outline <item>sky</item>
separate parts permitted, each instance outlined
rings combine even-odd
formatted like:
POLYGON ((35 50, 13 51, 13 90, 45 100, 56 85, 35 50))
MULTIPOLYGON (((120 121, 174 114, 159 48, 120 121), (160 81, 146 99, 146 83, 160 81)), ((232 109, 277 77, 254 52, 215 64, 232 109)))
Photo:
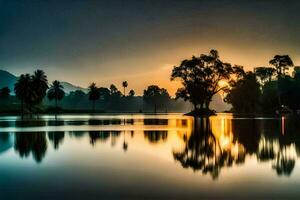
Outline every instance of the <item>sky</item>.
POLYGON ((204 53, 208 53, 210 49, 217 49, 222 60, 235 64, 243 65, 245 69, 250 70, 258 66, 267 66, 270 59, 276 54, 287 54, 291 56, 295 65, 300 64, 300 1, 251 0, 243 0, 144 0, 24 0, 0 0, 0 69, 7 70, 16 75, 23 73, 31 73, 37 69, 44 69, 50 81, 55 80, 67 81, 73 84, 86 87, 92 82, 96 82, 98 86, 109 86, 112 82, 121 88, 121 82, 126 79, 129 84, 128 88, 135 90, 137 94, 141 94, 148 85, 155 84, 168 89, 173 96, 180 83, 170 81, 170 74, 173 66, 179 64, 181 60, 204 53))

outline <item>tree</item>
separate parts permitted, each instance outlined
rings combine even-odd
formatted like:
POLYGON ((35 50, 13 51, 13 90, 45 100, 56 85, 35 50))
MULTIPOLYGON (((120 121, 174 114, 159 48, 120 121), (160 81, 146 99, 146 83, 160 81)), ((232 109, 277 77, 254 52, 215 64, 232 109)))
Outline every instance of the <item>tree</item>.
POLYGON ((236 72, 240 72, 241 68, 242 67, 238 66, 232 67, 229 63, 225 63, 220 60, 219 57, 218 51, 212 49, 208 55, 203 54, 198 57, 193 56, 190 60, 183 60, 180 65, 173 68, 171 76, 171 80, 179 79, 184 87, 178 89, 176 93, 176 98, 182 98, 186 101, 190 101, 194 106, 194 110, 201 109, 205 106, 209 110, 209 105, 211 101, 213 96, 227 87, 225 86, 220 86, 219 83, 221 81, 230 81, 232 75, 236 72))
POLYGON ((110 96, 110 90, 108 88, 100 87, 98 90, 100 94, 100 100, 103 101, 108 101, 110 96))
POLYGON ((65 91, 64 93, 63 87, 59 81, 55 80, 56 81, 53 81, 51 86, 48 92, 48 98, 51 102, 54 98, 55 102, 56 110, 56 116, 58 112, 58 101, 60 101, 65 95, 65 91))
POLYGON ((262 88, 261 106, 263 112, 266 113, 274 113, 276 109, 280 108, 279 107, 278 96, 278 88, 277 81, 269 81, 271 82, 267 82, 262 88))
POLYGON ((24 109, 25 107, 30 109, 31 111, 31 106, 36 98, 37 96, 32 87, 32 80, 30 74, 22 74, 19 78, 15 84, 14 90, 17 98, 21 101, 21 109, 22 117, 23 119, 24 109))
POLYGON ((251 72, 248 72, 243 78, 238 80, 232 87, 225 98, 225 102, 232 104, 234 112, 245 113, 251 113, 255 112, 259 110, 259 104, 261 93, 260 89, 260 85, 257 80, 255 74, 251 72))
POLYGON ((47 91, 49 87, 48 88, 48 83, 47 76, 46 76, 44 71, 40 70, 36 70, 33 75, 32 78, 32 85, 33 89, 35 92, 36 96, 35 103, 38 104, 43 100, 46 95, 47 91))
POLYGON ((126 96, 125 90, 128 86, 128 82, 127 81, 123 81, 122 84, 124 90, 124 94, 123 92, 124 96, 126 96))
POLYGON ((158 111, 157 110, 157 106, 160 101, 161 105, 168 101, 170 99, 170 95, 169 94, 165 88, 159 88, 159 87, 155 85, 151 85, 145 90, 144 91, 143 100, 147 103, 153 105, 154 107, 154 112, 158 111))
POLYGON ((10 89, 8 87, 4 87, 0 89, 0 98, 7 99, 10 95, 10 89))
POLYGON ((111 84, 110 88, 110 92, 109 103, 111 108, 116 109, 120 109, 121 101, 120 102, 122 94, 114 84, 111 84))
POLYGON ((135 96, 135 91, 134 90, 130 90, 129 93, 130 98, 131 97, 135 96))
POLYGON ((111 84, 110 87, 110 95, 113 95, 119 93, 118 89, 117 88, 114 84, 111 84))
POLYGON ((286 70, 288 70, 288 68, 293 66, 294 65, 292 59, 287 55, 275 55, 274 58, 269 61, 269 63, 275 67, 276 69, 278 89, 278 100, 280 105, 283 106, 282 104, 284 100, 283 101, 282 97, 283 99, 282 94, 284 92, 282 86, 283 84, 281 83, 285 80, 282 79, 284 78, 286 74, 286 70))
POLYGON ((276 55, 268 62, 275 67, 277 76, 278 78, 284 75, 286 75, 286 70, 294 65, 292 59, 288 56, 290 55, 276 55))
POLYGON ((270 67, 256 67, 254 70, 255 75, 259 78, 262 85, 264 85, 267 81, 270 82, 276 71, 274 68, 270 67))
POLYGON ((92 83, 89 87, 89 100, 92 101, 92 111, 95 112, 95 102, 97 99, 98 101, 100 97, 100 93, 95 83, 92 83))
POLYGON ((15 88, 14 88, 16 95, 16 96, 20 101, 21 99, 22 115, 23 117, 24 108, 26 107, 32 114, 32 107, 42 102, 43 98, 45 97, 48 86, 47 76, 45 74, 42 70, 36 70, 32 76, 29 74, 22 74, 19 78, 15 84, 15 88))

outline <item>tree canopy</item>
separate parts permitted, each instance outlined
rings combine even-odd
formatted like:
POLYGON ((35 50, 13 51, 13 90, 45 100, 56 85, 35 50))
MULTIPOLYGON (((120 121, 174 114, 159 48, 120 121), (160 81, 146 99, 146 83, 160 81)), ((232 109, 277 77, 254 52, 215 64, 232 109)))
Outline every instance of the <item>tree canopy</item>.
POLYGON ((201 110, 204 106, 208 109, 213 96, 227 87, 225 86, 220 86, 220 81, 225 81, 229 82, 234 74, 241 71, 242 67, 238 66, 231 66, 231 64, 221 61, 217 50, 211 50, 208 55, 202 53, 199 57, 194 56, 190 59, 184 60, 180 63, 180 65, 173 68, 171 76, 171 80, 180 80, 183 86, 177 90, 176 94, 176 98, 182 98, 186 101, 190 101, 194 106, 195 110, 200 108, 201 110))

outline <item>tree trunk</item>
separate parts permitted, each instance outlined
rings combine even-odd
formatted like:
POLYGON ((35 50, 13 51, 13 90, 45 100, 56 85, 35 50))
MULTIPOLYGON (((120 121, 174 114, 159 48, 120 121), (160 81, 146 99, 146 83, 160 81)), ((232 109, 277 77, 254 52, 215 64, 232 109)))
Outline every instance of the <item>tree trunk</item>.
POLYGON ((58 109, 58 101, 56 97, 55 99, 56 110, 55 115, 55 119, 57 119, 58 109))
POLYGON ((21 119, 25 118, 24 117, 24 101, 22 98, 21 103, 21 119))
POLYGON ((278 99, 279 107, 281 108, 282 103, 281 92, 281 82, 280 84, 281 80, 281 77, 279 77, 277 81, 277 89, 278 99))

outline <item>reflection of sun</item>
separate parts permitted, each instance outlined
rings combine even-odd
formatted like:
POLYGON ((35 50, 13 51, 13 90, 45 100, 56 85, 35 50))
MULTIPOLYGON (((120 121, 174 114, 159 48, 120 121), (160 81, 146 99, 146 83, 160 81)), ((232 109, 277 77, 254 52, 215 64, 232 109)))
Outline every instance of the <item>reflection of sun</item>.
POLYGON ((222 149, 226 149, 230 147, 232 140, 232 139, 231 135, 227 136, 226 137, 223 133, 219 138, 219 141, 222 149))

